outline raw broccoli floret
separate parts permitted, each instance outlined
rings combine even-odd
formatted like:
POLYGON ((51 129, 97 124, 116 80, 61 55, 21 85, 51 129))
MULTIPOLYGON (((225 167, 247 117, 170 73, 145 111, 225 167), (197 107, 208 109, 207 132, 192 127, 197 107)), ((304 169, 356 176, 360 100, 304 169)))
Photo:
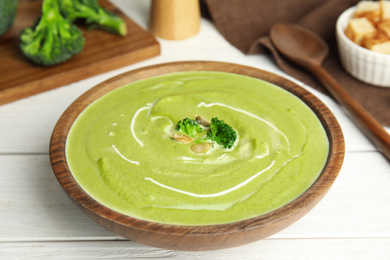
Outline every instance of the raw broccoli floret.
POLYGON ((3 0, 1 1, 0 2, 0 37, 4 34, 10 29, 14 22, 16 14, 18 4, 18 0, 3 0))
POLYGON ((65 61, 72 57, 75 54, 81 52, 84 46, 84 39, 81 31, 69 21, 62 16, 59 9, 58 0, 44 0, 42 4, 42 15, 33 26, 23 29, 20 35, 20 47, 24 55, 30 59, 36 64, 46 66, 57 64, 65 61))
POLYGON ((178 122, 176 129, 176 130, 181 131, 192 137, 194 137, 195 133, 198 132, 202 132, 202 128, 197 121, 189 119, 190 118, 186 118, 183 120, 178 122))
POLYGON ((73 22, 77 20, 82 20, 92 28, 95 27, 99 27, 107 31, 111 32, 116 33, 123 36, 127 34, 127 29, 126 24, 120 17, 113 13, 100 6, 96 0, 58 0, 60 4, 60 8, 63 15, 68 19, 73 22))
POLYGON ((205 138, 196 141, 196 143, 205 142, 215 142, 219 144, 225 146, 223 147, 231 149, 237 139, 237 135, 235 131, 230 125, 226 124, 223 120, 219 120, 218 118, 212 118, 211 121, 210 126, 210 130, 205 138))

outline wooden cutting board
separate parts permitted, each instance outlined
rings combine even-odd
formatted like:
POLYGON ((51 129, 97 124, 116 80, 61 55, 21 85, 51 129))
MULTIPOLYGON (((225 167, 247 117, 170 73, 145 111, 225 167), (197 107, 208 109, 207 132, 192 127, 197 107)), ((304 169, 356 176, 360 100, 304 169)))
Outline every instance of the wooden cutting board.
POLYGON ((24 28, 32 25, 37 17, 40 16, 42 1, 26 0, 19 0, 19 4, 16 19, 11 29, 4 35, 0 39, 0 105, 7 103, 68 84, 125 66, 156 56, 160 54, 160 46, 154 36, 140 27, 107 0, 100 0, 99 4, 109 10, 121 16, 125 21, 127 25, 127 35, 124 37, 97 30, 88 30, 81 26, 79 28, 83 30, 85 39, 85 45, 83 51, 70 59, 64 63, 48 67, 42 67, 33 64, 24 57, 19 48, 19 37, 20 31, 24 28))

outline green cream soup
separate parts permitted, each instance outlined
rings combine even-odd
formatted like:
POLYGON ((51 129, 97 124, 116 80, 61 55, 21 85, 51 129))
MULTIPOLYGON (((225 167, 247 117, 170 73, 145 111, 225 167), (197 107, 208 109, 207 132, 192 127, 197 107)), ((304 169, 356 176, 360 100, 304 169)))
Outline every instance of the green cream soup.
MULTIPOLYGON (((84 190, 101 203, 119 212, 141 219, 162 223, 186 225, 201 225, 227 223, 255 217, 283 206, 295 199, 313 184, 321 172, 327 160, 329 144, 324 128, 313 112, 298 98, 281 88, 261 80, 234 74, 214 72, 180 72, 143 80, 118 88, 95 101, 82 112, 71 127, 66 144, 66 156, 72 174, 84 190), (169 137, 178 132, 175 128, 178 122, 185 118, 194 119, 194 115, 200 115, 208 119, 216 117, 227 122, 237 133, 237 139, 231 150, 217 144, 206 154, 196 154, 191 151, 191 143, 179 143, 169 137)), ((200 139, 207 134, 207 129, 195 137, 200 139)))

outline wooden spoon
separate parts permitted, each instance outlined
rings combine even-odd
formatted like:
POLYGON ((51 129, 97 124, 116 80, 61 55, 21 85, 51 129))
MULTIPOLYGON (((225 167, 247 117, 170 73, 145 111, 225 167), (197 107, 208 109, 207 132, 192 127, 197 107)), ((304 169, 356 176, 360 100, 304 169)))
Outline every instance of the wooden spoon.
POLYGON ((328 72, 322 68, 322 63, 328 53, 328 46, 318 35, 297 25, 280 23, 273 26, 270 33, 271 39, 276 48, 280 53, 293 62, 305 68, 317 77, 318 79, 335 99, 340 104, 348 111, 351 118, 372 143, 381 151, 386 158, 390 161, 390 136, 378 121, 374 118, 346 91, 343 88, 328 72))

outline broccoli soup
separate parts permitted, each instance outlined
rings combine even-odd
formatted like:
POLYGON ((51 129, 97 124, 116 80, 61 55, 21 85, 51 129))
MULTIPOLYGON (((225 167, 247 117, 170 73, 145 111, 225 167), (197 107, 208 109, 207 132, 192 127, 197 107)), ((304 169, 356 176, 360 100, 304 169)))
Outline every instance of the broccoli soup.
POLYGON ((102 204, 122 213, 141 219, 162 223, 186 225, 201 225, 227 223, 250 218, 269 212, 285 205, 295 199, 313 184, 321 172, 327 160, 329 146, 326 134, 319 120, 309 107, 295 96, 281 88, 261 80, 234 74, 215 72, 178 72, 135 82, 117 89, 96 100, 81 113, 72 126, 67 139, 66 148, 67 161, 73 176, 83 189, 102 204))

